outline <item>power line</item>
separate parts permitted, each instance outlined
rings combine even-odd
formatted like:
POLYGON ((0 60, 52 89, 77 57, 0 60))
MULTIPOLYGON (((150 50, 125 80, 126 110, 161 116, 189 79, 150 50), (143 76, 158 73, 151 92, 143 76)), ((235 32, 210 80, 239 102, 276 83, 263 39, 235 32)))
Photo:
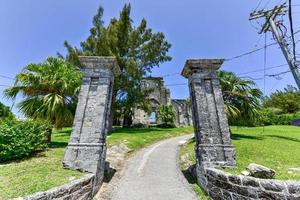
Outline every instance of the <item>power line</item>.
POLYGON ((0 75, 0 77, 8 79, 15 80, 14 78, 4 75, 0 75))
MULTIPOLYGON (((249 55, 256 52, 264 49, 266 47, 261 47, 256 49, 255 49, 251 51, 238 55, 230 58, 225 59, 225 61, 229 61, 239 58, 249 55)), ((275 43, 268 44, 267 47, 277 44, 277 42, 273 42, 275 43)))
POLYGON ((280 64, 282 65, 272 66, 274 67, 263 68, 251 71, 240 73, 236 75, 244 75, 253 73, 258 72, 265 71, 263 70, 268 70, 276 68, 280 68, 281 67, 289 65, 287 64, 280 64))
MULTIPOLYGON (((283 64, 279 65, 270 67, 262 68, 256 70, 250 71, 239 73, 237 74, 238 76, 243 75, 245 75, 253 73, 260 72, 265 70, 276 69, 274 68, 279 68, 289 65, 287 64, 283 64)), ((247 76, 243 76, 240 78, 248 78, 252 80, 260 80, 264 78, 254 78, 247 76)), ((167 77, 181 74, 179 73, 175 73, 171 74, 167 74, 160 76, 163 77, 167 77)), ((172 87, 175 84, 171 84, 172 87)), ((175 85, 177 85, 176 83, 175 85)), ((179 85, 181 85, 180 83, 179 85)))
MULTIPOLYGON (((259 48, 258 48, 248 52, 246 52, 242 54, 235 56, 234 56, 230 58, 225 59, 225 61, 231 61, 245 56, 250 55, 253 53, 263 50, 265 48, 264 46, 259 48)), ((271 43, 265 46, 267 46, 267 47, 277 44, 277 42, 272 42, 274 43, 271 43)), ((293 36, 299 33, 300 31, 300 29, 298 30, 295 32, 294 32, 293 36)), ((291 37, 292 36, 288 37, 291 38, 291 37)))
POLYGON ((264 78, 265 77, 255 78, 248 76, 241 76, 238 78, 245 79, 249 79, 254 81, 263 80, 264 78))

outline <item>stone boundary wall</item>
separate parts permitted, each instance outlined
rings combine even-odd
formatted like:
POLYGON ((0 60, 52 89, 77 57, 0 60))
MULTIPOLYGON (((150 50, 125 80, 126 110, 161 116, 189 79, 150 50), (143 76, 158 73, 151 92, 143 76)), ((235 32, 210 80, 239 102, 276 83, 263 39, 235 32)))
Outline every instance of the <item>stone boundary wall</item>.
POLYGON ((215 200, 250 200, 254 199, 275 200, 300 200, 300 182, 292 181, 286 181, 270 179, 262 179, 251 177, 239 175, 233 175, 214 168, 206 168, 205 171, 206 185, 205 189, 211 198, 215 200))
POLYGON ((63 200, 61 199, 68 200, 89 200, 93 198, 93 194, 94 182, 95 175, 91 174, 88 174, 83 177, 61 186, 56 187, 44 192, 38 192, 29 196, 20 199, 23 200, 63 200))

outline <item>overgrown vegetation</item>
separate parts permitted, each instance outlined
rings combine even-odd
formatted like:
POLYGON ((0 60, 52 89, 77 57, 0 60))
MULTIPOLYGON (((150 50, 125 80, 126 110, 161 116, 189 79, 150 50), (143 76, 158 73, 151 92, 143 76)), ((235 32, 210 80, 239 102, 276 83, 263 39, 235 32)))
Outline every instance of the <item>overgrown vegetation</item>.
POLYGON ((15 119, 15 117, 13 113, 11 112, 10 108, 6 106, 2 103, 0 101, 0 120, 4 120, 6 119, 11 120, 15 119))
POLYGON ((279 112, 273 109, 267 108, 269 109, 264 109, 261 111, 261 115, 260 118, 261 124, 268 125, 291 125, 292 121, 295 119, 300 118, 300 112, 295 113, 279 114, 282 112, 279 112))
POLYGON ((123 120, 123 126, 130 127, 132 123, 133 109, 137 107, 149 112, 150 106, 147 97, 147 92, 142 91, 142 78, 150 74, 154 67, 158 67, 160 64, 171 60, 171 57, 167 54, 171 44, 166 41, 164 34, 160 32, 154 33, 152 29, 147 26, 147 21, 143 18, 137 27, 134 27, 131 17, 131 8, 130 4, 126 4, 121 11, 119 18, 112 18, 107 26, 104 25, 103 18, 104 9, 100 7, 97 14, 93 17, 93 26, 90 30, 90 34, 86 40, 81 43, 81 48, 77 48, 72 46, 67 42, 64 43, 68 51, 67 60, 77 66, 80 66, 78 56, 82 55, 93 56, 115 56, 122 73, 120 76, 115 78, 113 97, 113 104, 112 109, 114 113, 112 116, 122 116, 123 120))
POLYGON ((161 124, 157 125, 160 127, 166 128, 170 128, 175 127, 175 121, 176 115, 174 109, 172 105, 160 105, 157 110, 157 115, 158 119, 161 124))
POLYGON ((0 162, 6 161, 14 159, 18 159, 26 157, 30 155, 39 151, 45 150, 47 146, 47 137, 52 128, 50 124, 40 121, 17 121, 7 120, 0 122, 0 162))
POLYGON ((278 91, 278 90, 274 93, 269 96, 271 97, 267 97, 264 104, 264 107, 269 108, 277 109, 278 114, 295 113, 300 111, 300 91, 296 88, 290 85, 289 85, 282 91, 278 91))

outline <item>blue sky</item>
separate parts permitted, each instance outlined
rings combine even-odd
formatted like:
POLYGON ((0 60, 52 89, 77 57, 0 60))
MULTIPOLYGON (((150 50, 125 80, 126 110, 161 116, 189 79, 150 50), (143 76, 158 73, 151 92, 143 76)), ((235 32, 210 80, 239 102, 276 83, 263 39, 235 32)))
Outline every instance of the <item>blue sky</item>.
MULTIPOLYGON (((84 40, 88 36, 92 18, 100 4, 104 7, 104 19, 107 24, 112 17, 117 17, 124 4, 130 2, 132 6, 132 18, 137 25, 143 17, 147 19, 149 27, 156 31, 164 32, 168 41, 173 43, 169 53, 173 58, 172 62, 165 63, 153 71, 153 76, 161 76, 181 72, 186 59, 193 58, 229 58, 252 50, 264 45, 264 36, 259 40, 260 36, 255 28, 259 26, 254 21, 252 26, 248 20, 250 12, 258 5, 259 0, 245 0, 241 1, 233 0, 211 0, 207 1, 201 0, 187 0, 183 1, 165 0, 136 0, 130 1, 112 0, 23 0, 0 0, 0 75, 13 77, 21 71, 23 67, 32 62, 40 62, 49 56, 55 56, 57 52, 66 53, 62 43, 67 39, 71 44, 79 46, 80 41, 84 40)), ((263 51, 224 63, 222 69, 233 71, 238 74, 263 68, 263 51)), ((289 73, 282 76, 280 81, 270 77, 266 78, 265 94, 268 94, 289 84, 295 85, 292 75, 289 73)), ((267 48, 267 68, 287 63, 277 45, 267 48)), ((173 98, 187 98, 189 94, 187 86, 170 86, 173 98)), ((188 82, 179 75, 165 77, 166 85, 188 82)), ((295 30, 300 29, 300 6, 295 6, 295 30)), ((288 70, 288 66, 284 66, 266 71, 268 75, 288 70)), ((0 101, 11 106, 11 101, 3 98, 2 93, 6 86, 0 86, 0 101)), ((14 81, 0 76, 0 85, 11 85, 14 81)), ((246 74, 256 79, 263 77, 263 72, 246 74)), ((257 80, 257 87, 263 88, 263 80, 257 80)), ((267 42, 273 43, 272 36, 268 33, 267 42)), ((261 7, 263 7, 269 0, 262 0, 261 7)), ((267 7, 272 7, 277 1, 270 2, 267 7)), ((300 32, 295 39, 300 40, 300 32)))

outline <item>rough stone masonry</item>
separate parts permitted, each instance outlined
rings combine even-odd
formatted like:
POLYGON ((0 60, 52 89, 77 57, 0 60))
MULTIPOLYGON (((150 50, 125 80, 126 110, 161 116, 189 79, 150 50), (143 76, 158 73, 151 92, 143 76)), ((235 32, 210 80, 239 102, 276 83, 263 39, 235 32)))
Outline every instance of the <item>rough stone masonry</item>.
POLYGON ((219 166, 232 168, 236 166, 236 158, 234 149, 231 143, 227 117, 225 112, 223 99, 217 72, 224 60, 220 59, 190 59, 192 60, 187 60, 184 68, 181 74, 189 80, 189 86, 192 103, 193 119, 194 127, 195 131, 196 145, 197 169, 197 175, 199 184, 205 186, 206 181, 204 177, 206 167, 214 167, 219 166))
POLYGON ((96 175, 95 177, 94 184, 95 190, 101 185, 103 178, 105 164, 106 150, 106 139, 108 128, 108 122, 110 110, 114 77, 120 73, 120 70, 114 57, 80 57, 80 61, 82 65, 83 77, 83 83, 80 92, 70 140, 66 149, 63 163, 64 167, 92 173, 96 175))

